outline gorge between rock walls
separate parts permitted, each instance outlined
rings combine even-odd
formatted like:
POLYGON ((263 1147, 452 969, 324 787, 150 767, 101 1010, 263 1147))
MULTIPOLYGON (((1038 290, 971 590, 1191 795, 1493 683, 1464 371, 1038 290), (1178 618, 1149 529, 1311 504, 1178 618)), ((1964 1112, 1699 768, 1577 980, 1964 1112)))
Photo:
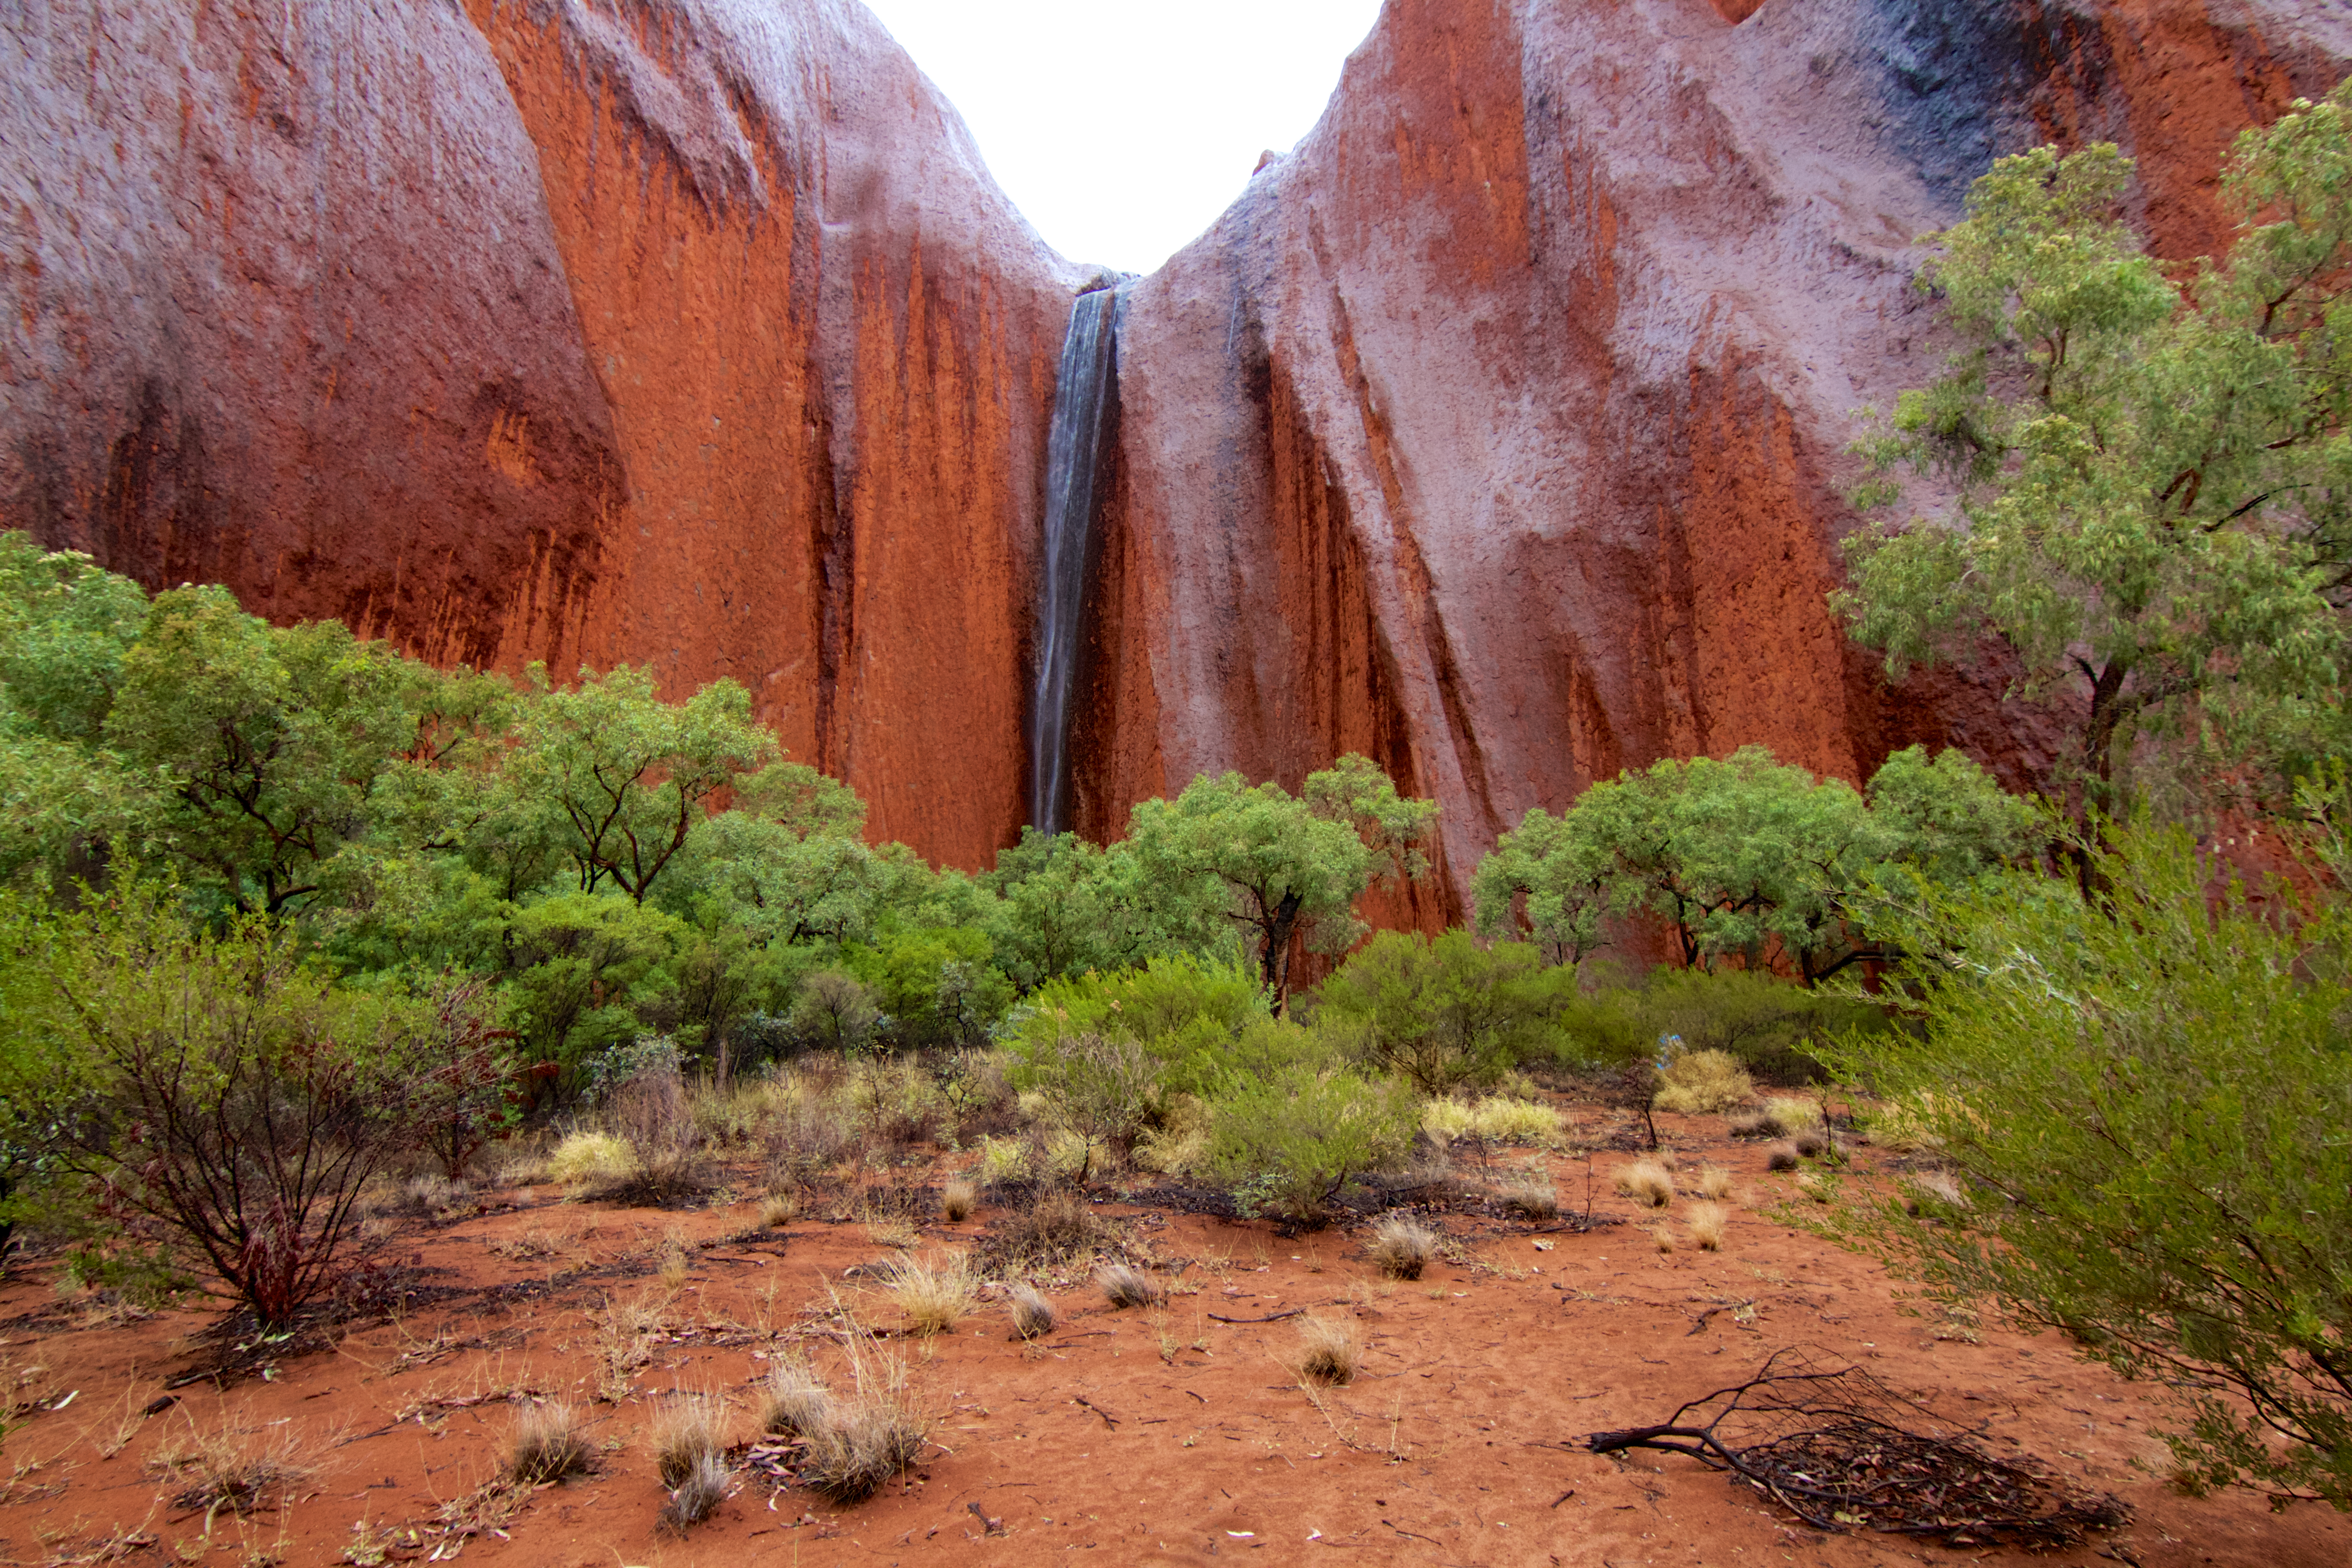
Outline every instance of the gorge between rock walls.
POLYGON ((54 0, 11 12, 0 86, 0 231, 9 327, 0 355, 0 522, 158 585, 218 580, 272 619, 332 616, 439 663, 653 666, 674 696, 731 675, 791 750, 868 798, 870 832, 956 866, 985 867, 1045 799, 1090 837, 1117 837, 1130 804, 1226 767, 1287 784, 1350 750, 1443 805, 1435 877, 1381 914, 1391 924, 1445 920, 1496 833, 1625 766, 1759 742, 1818 772, 1857 779, 1900 744, 1959 744, 2019 784, 2048 768, 2054 733, 2000 704, 1997 663, 1886 685, 1829 614, 1855 411, 1934 374, 1933 308, 1909 286, 1917 249, 1996 154, 2042 141, 2116 140, 2140 163, 2134 216, 2167 257, 2212 251, 2225 236, 2215 176, 2234 134, 2335 85, 2352 50, 2343 7, 2260 0, 1391 0, 1308 138, 1265 163, 1214 226, 1150 277, 1124 284, 1076 564, 1048 545, 1049 444, 1073 310, 1108 278, 1048 250, 997 189, 956 114, 853 0, 391 0, 189 6, 54 0), (1065 710, 1066 782, 1032 765, 1065 710))

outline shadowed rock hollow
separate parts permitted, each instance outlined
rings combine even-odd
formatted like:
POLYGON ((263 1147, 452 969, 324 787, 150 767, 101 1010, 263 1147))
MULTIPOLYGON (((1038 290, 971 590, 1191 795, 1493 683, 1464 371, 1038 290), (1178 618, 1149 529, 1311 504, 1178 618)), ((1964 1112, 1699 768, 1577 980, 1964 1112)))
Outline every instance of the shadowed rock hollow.
MULTIPOLYGON (((194 8, 62 0, 11 16, 0 79, 0 236, 10 323, 0 355, 0 519, 155 584, 215 578, 277 618, 332 615, 444 662, 652 663, 677 691, 722 673, 741 679, 790 748, 868 795, 873 830, 957 864, 983 865, 1022 822, 1046 434, 1063 331, 1084 274, 1047 250, 993 186, 959 120, 861 7, 845 0, 501 0, 194 8)), ((1227 765, 1292 783, 1340 751, 1365 750, 1445 807, 1439 886, 1392 919, 1441 919, 1495 831, 1624 765, 1754 742, 1849 778, 1911 739, 1958 742, 2021 780, 2047 764, 2050 739, 1995 710, 1998 671, 1885 690, 1827 616, 1852 413, 1931 373, 1930 315, 1908 287, 1914 236, 1945 223, 1993 154, 2042 139, 2116 139, 2141 161, 2140 218, 2168 255, 2216 247, 2215 168, 2234 132, 2335 83, 2352 28, 2335 7, 2189 0, 2014 6, 1988 0, 1391 1, 1310 138, 1264 166, 1213 229, 1129 294, 1076 729, 1077 827, 1115 835, 1131 801, 1227 765)))

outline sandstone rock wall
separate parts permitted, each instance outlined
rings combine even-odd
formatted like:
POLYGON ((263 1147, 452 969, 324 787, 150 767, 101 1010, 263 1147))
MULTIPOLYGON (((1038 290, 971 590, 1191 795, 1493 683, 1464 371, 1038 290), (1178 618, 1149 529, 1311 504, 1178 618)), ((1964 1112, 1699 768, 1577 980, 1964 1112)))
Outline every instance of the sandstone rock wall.
MULTIPOLYGON (((958 120, 855 0, 37 1, 11 9, 0 42, 0 519, 157 584, 215 578, 277 618, 332 615, 444 662, 652 663, 678 691, 722 673, 741 679, 792 749, 868 795, 874 832, 973 868, 1018 833, 1044 450, 1059 344, 1079 274, 1042 245, 992 184, 958 120)), ((1445 806, 1439 876, 1380 913, 1425 924, 1448 917, 1494 833, 1622 766, 1753 742, 1849 778, 1913 738, 1962 742, 2022 782, 2047 765, 2055 738, 1998 708, 1998 668, 1886 690, 1828 616, 1853 411, 1933 373, 1931 315, 1906 285, 1916 251, 1994 153, 2043 137, 2118 139, 2141 160, 2140 216, 2170 255, 2221 243, 2213 174, 2234 132, 2333 84, 2352 47, 2340 6, 2211 0, 1391 0, 1312 136, 1262 168, 1227 215, 1130 297, 1078 740, 1080 828, 1115 837, 1131 803, 1225 766, 1292 783, 1344 750, 1364 751, 1445 806)))
POLYGON ((874 830, 953 862, 982 866, 1019 822, 1033 542, 1052 379, 1075 278, 1003 201, 955 116, 863 8, 846 0, 493 0, 177 5, 60 0, 12 13, 0 79, 0 199, 10 336, 0 353, 0 526, 23 526, 154 584, 220 580, 278 619, 331 615, 443 662, 652 663, 678 691, 723 673, 742 680, 794 754, 848 779, 872 800, 874 830))
POLYGON ((2048 766, 2056 736, 1998 710, 1999 668, 1936 678, 1890 694, 1830 617, 1853 413, 1933 374, 1931 315, 1908 285, 1916 236, 1951 221, 1967 184, 1996 154, 2043 137, 2117 139, 2143 160, 2142 215, 2168 251, 2193 254, 2221 239, 2212 174, 2231 134, 2334 84, 2352 49, 2352 27, 2320 9, 2140 3, 2026 9, 1968 0, 1832 0, 1800 5, 1391 0, 1311 137, 1263 169, 1217 226, 1135 289, 1121 347, 1121 483, 1106 557, 1098 701, 1122 721, 1096 740, 1082 827, 1110 830, 1131 801, 1227 765, 1293 782, 1341 750, 1366 750, 1444 804, 1445 879, 1413 913, 1442 919, 1496 831, 1624 766, 1760 742, 1817 771, 1855 779, 1911 740, 1964 744, 2023 783, 2048 766))

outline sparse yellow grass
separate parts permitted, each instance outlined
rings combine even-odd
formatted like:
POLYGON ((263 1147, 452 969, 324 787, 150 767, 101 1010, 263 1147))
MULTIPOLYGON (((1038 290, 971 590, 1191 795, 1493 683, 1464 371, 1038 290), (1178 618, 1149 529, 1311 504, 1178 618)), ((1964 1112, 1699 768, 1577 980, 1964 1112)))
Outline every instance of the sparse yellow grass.
POLYGON ((1345 1385, 1352 1383, 1360 1369, 1362 1354, 1354 1324, 1349 1320, 1311 1312, 1298 1321, 1299 1350, 1295 1370, 1304 1382, 1318 1385, 1345 1385))
POLYGON ((181 1508, 204 1510, 208 1526, 213 1516, 224 1511, 241 1516, 261 1509, 281 1507, 313 1473, 301 1458, 299 1440, 292 1425, 250 1429, 236 1427, 225 1414, 218 1430, 203 1432, 189 1416, 184 1435, 161 1443, 148 1470, 176 1489, 173 1499, 181 1508))
POLYGON ((1675 1191, 1673 1176, 1668 1167, 1657 1158, 1644 1158, 1617 1166, 1612 1173, 1616 1193, 1648 1207, 1664 1207, 1672 1202, 1675 1191))
POLYGON ((988 1184, 1009 1183, 1026 1179, 1030 1173, 1030 1151, 1024 1142, 1015 1138, 990 1136, 983 1138, 981 1146, 980 1173, 982 1181, 988 1184))
POLYGON ((1423 1127, 1433 1137, 1448 1140, 1475 1136, 1493 1142, 1557 1146, 1567 1142, 1566 1121, 1559 1111, 1532 1100, 1497 1095, 1473 1101, 1451 1098, 1430 1100, 1423 1110, 1423 1127))
POLYGON ((1683 1212, 1685 1223, 1696 1245, 1705 1251, 1721 1251, 1727 1236, 1729 1212, 1721 1203, 1701 1201, 1688 1205, 1683 1212))
POLYGON ((927 1262, 909 1258, 898 1269, 889 1289, 907 1318, 910 1331, 926 1336, 949 1330, 972 1310, 977 1302, 976 1285, 963 1258, 956 1258, 927 1262))
POLYGON ((1669 1062, 1662 1073, 1663 1083, 1655 1100, 1656 1109, 1682 1114, 1715 1113, 1747 1100, 1754 1091, 1753 1079, 1730 1053, 1712 1049, 1685 1052, 1669 1062))
POLYGON ((1712 1163, 1702 1165, 1698 1173, 1697 1184, 1699 1192, 1705 1198, 1719 1202, 1728 1199, 1734 1187, 1734 1173, 1727 1168, 1712 1163))
POLYGON ((635 1171, 635 1160, 626 1143, 608 1132, 583 1131, 567 1135, 549 1156, 545 1167, 546 1180, 569 1184, 625 1179, 635 1171))
POLYGON ((1384 1275, 1394 1279, 1417 1280, 1440 1247, 1441 1234, 1409 1215, 1393 1212, 1383 1215, 1373 1226, 1366 1242, 1367 1251, 1384 1275))
POLYGON ((1785 1135, 1806 1129, 1819 1129, 1822 1124, 1822 1110, 1816 1102, 1796 1096, 1771 1096, 1765 1100, 1764 1111, 1785 1135))

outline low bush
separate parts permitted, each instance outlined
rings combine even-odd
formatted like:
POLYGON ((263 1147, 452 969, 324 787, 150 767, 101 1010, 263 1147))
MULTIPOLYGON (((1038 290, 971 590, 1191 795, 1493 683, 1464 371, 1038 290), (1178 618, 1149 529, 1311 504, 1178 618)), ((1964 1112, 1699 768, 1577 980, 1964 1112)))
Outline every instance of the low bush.
POLYGON ((643 1067, 613 1089, 604 1116, 614 1133, 629 1149, 631 1170, 611 1181, 607 1189, 615 1197, 656 1203, 704 1188, 705 1173, 700 1138, 679 1068, 666 1063, 643 1067))
POLYGON ((1350 1178, 1391 1167, 1408 1152, 1417 1118, 1410 1088, 1391 1082, 1374 1082, 1346 1068, 1323 1071, 1297 1065, 1265 1079, 1236 1074, 1222 1087, 1212 1105, 1213 1125, 1205 1165, 1230 1188, 1244 1212, 1268 1212, 1294 1221, 1316 1220, 1350 1178))
POLYGON ((1784 1141, 1772 1145, 1767 1154, 1767 1169, 1772 1172, 1784 1172, 1796 1170, 1801 1163, 1800 1152, 1794 1143, 1784 1141))
POLYGON ((1556 1188, 1549 1180, 1537 1176, 1529 1176, 1507 1184, 1499 1192, 1498 1200, 1507 1212, 1530 1219, 1548 1219, 1556 1217, 1559 1211, 1559 1201, 1556 1188))
POLYGON ((1493 1082, 1521 1060, 1554 1054, 1556 1008, 1576 987, 1573 970, 1546 967, 1535 946, 1507 942, 1482 947, 1467 931, 1455 930, 1435 938, 1396 931, 1380 932, 1339 966, 1318 990, 1318 1026, 1348 1044, 1368 1068, 1404 1076, 1426 1096, 1442 1097, 1462 1086, 1493 1082))
POLYGON ((1029 1268, 1058 1268, 1090 1257, 1101 1248, 1107 1233, 1084 1198, 1064 1188, 1051 1187, 1036 1191, 1025 1205, 1017 1207, 998 1221, 982 1249, 992 1273, 1012 1272, 1029 1268))

